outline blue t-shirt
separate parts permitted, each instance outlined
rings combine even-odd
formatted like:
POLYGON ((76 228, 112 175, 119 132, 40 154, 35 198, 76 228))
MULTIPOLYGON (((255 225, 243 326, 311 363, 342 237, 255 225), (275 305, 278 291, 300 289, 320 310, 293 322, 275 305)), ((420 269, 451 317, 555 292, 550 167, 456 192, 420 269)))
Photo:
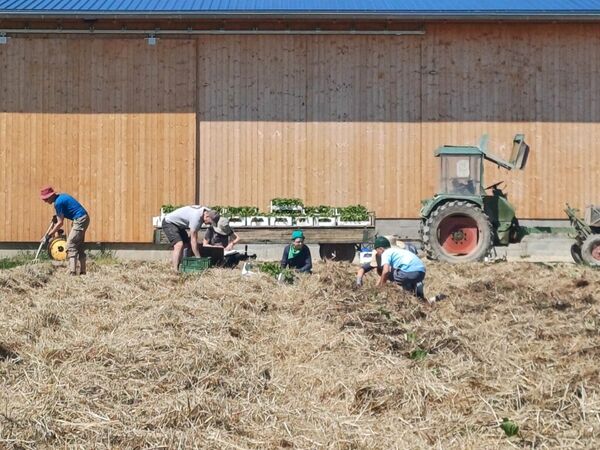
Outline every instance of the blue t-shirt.
POLYGON ((381 257, 381 265, 389 264, 394 269, 406 272, 425 272, 425 267, 422 261, 415 254, 408 250, 395 247, 385 249, 381 257))
POLYGON ((61 217, 61 215, 70 220, 75 220, 87 214, 87 212, 81 204, 75 199, 71 196, 64 193, 59 193, 54 203, 55 210, 57 215, 61 217))

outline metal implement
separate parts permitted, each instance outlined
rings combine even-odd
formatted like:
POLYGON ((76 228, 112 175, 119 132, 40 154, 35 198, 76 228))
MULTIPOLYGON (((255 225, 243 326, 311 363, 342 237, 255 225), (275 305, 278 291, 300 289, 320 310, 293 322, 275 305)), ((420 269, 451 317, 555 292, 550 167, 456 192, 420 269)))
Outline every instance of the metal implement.
POLYGON ((524 169, 527 161, 529 150, 522 134, 517 134, 514 138, 510 159, 506 161, 490 153, 487 149, 487 136, 483 137, 479 146, 442 146, 435 151, 434 155, 440 159, 441 169, 440 188, 433 198, 422 201, 420 235, 428 258, 452 262, 468 262, 481 260, 489 254, 493 244, 505 245, 518 239, 520 231, 514 208, 500 188, 502 181, 485 187, 484 180, 484 160, 489 161, 507 170, 524 169))
POLYGON ((57 217, 53 216, 51 221, 41 241, 36 253, 34 260, 37 261, 44 245, 47 245, 47 251, 50 258, 54 260, 61 261, 66 260, 67 254, 66 252, 67 246, 66 238, 64 236, 64 232, 62 229, 57 231, 58 236, 50 239, 47 238, 48 233, 57 222, 57 217))
POLYGON ((34 260, 37 260, 42 249, 44 245, 48 243, 47 235, 48 233, 51 229, 57 222, 57 217, 53 216, 49 225, 46 231, 40 241, 40 244, 36 253, 34 260))
POLYGON ((571 254, 574 261, 579 264, 587 264, 594 267, 600 267, 600 214, 598 214, 600 207, 591 205, 586 208, 584 219, 579 218, 579 210, 571 207, 567 204, 564 210, 568 217, 572 227, 575 231, 575 242, 571 247, 571 254))

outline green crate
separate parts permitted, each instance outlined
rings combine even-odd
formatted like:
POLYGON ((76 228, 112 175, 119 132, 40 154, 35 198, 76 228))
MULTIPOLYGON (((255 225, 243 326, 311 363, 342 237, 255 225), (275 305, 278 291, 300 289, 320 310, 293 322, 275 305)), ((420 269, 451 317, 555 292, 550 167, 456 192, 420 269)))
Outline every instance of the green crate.
POLYGON ((182 259, 182 263, 180 267, 180 271, 184 273, 200 272, 211 267, 211 258, 207 257, 186 257, 182 259))

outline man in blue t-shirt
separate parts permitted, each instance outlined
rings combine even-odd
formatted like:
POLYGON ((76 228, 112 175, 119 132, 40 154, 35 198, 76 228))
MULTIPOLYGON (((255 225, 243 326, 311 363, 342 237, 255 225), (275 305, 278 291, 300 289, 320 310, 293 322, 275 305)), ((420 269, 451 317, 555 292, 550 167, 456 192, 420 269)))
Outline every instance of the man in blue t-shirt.
POLYGON ((47 186, 41 189, 40 196, 42 200, 49 204, 53 203, 56 213, 57 221, 47 234, 45 238, 49 240, 58 230, 62 228, 65 218, 73 221, 72 227, 67 239, 67 251, 69 272, 73 275, 77 275, 77 261, 79 261, 79 274, 86 274, 86 256, 84 250, 85 234, 90 222, 89 216, 86 210, 76 199, 69 195, 64 193, 56 193, 51 186, 47 186))
POLYGON ((397 247, 392 248, 388 239, 384 237, 378 237, 375 241, 374 246, 377 253, 381 258, 382 273, 377 285, 382 287, 388 280, 399 284, 406 290, 415 293, 419 298, 424 299, 424 293, 423 282, 426 271, 423 262, 411 251, 397 247))

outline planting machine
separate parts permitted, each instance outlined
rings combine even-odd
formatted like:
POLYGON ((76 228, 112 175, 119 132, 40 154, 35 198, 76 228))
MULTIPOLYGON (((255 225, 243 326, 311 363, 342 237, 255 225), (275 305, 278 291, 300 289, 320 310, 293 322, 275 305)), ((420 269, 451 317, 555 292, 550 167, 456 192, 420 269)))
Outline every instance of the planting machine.
POLYGON ((442 146, 435 151, 435 156, 440 159, 441 167, 440 189, 433 197, 422 202, 420 231, 424 249, 429 259, 437 259, 449 262, 461 262, 478 261, 490 254, 493 244, 506 245, 519 237, 520 231, 514 208, 500 188, 501 181, 486 187, 484 181, 484 159, 508 170, 523 169, 526 165, 529 149, 522 134, 514 136, 511 156, 508 162, 487 151, 487 138, 483 138, 480 146, 442 146))
POLYGON ((575 262, 579 264, 586 264, 596 267, 600 267, 600 205, 590 205, 586 208, 583 220, 579 218, 577 209, 571 208, 567 203, 565 211, 576 233, 575 238, 575 242, 571 247, 571 254, 575 262))

